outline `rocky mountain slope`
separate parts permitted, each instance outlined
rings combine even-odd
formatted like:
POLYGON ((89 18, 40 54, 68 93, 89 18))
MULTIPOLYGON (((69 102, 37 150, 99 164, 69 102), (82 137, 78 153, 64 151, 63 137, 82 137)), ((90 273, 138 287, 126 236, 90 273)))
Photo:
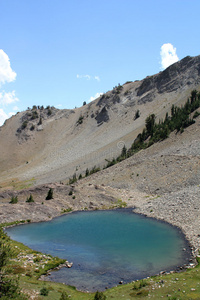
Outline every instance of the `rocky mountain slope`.
POLYGON ((108 209, 122 206, 135 207, 136 212, 144 214, 148 216, 161 219, 166 221, 181 228, 192 245, 195 255, 200 247, 200 208, 199 203, 200 181, 200 138, 199 134, 200 122, 200 116, 196 119, 196 123, 185 129, 183 133, 171 133, 168 139, 158 143, 111 167, 80 180, 72 185, 68 185, 61 183, 55 183, 42 185, 13 191, 5 189, 0 192, 0 222, 9 222, 19 220, 46 221, 63 213, 76 210, 108 209), (50 188, 53 188, 53 199, 47 200, 45 199, 50 188), (14 204, 9 203, 12 196, 18 196, 18 203, 14 204), (32 193, 34 202, 29 204, 25 201, 32 193))
POLYGON ((0 182, 1 186, 11 186, 18 182, 25 181, 29 184, 40 184, 66 180, 76 172, 78 176, 85 173, 86 168, 90 169, 95 166, 105 166, 105 159, 110 159, 117 156, 121 151, 124 144, 129 147, 137 136, 143 129, 147 116, 154 112, 157 121, 165 116, 166 112, 170 112, 171 104, 180 105, 186 101, 193 89, 200 90, 200 56, 195 57, 187 57, 155 75, 146 77, 143 81, 128 82, 117 86, 94 101, 82 107, 71 110, 59 110, 52 107, 36 107, 19 113, 8 120, 0 129, 0 182), (140 117, 135 120, 135 115, 138 110, 140 117))
POLYGON ((119 85, 88 105, 72 110, 60 110, 50 107, 35 107, 10 118, 0 129, 0 222, 8 222, 18 220, 26 220, 37 221, 46 220, 72 210, 104 209, 124 206, 135 207, 135 211, 167 221, 181 228, 191 243, 196 254, 200 244, 200 217, 199 196, 200 174, 200 116, 196 117, 196 122, 181 132, 172 132, 168 138, 155 144, 148 148, 109 168, 82 179, 72 185, 68 185, 68 180, 76 171, 77 174, 85 173, 86 168, 105 165, 105 159, 116 157, 121 151, 124 144, 129 147, 145 125, 145 119, 153 112, 156 116, 156 122, 165 117, 166 112, 170 113, 172 104, 180 106, 186 101, 193 89, 200 91, 200 56, 196 57, 187 57, 160 73, 146 78, 142 81, 128 82, 122 86, 119 85), (52 200, 45 200, 49 188, 53 188, 54 196, 52 200), (26 199, 32 193, 35 202, 27 204, 26 199), (12 196, 18 196, 18 203, 14 204, 9 203, 12 196), (139 110, 140 118, 135 119, 135 114, 139 110))

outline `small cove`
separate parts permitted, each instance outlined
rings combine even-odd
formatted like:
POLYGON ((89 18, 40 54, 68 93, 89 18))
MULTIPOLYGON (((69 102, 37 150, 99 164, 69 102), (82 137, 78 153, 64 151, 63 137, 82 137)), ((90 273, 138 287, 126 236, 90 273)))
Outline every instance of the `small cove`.
POLYGON ((39 251, 63 258, 73 263, 73 267, 69 269, 65 268, 51 273, 49 277, 52 281, 62 282, 74 286, 79 290, 90 291, 103 290, 118 285, 120 281, 126 283, 153 275, 163 270, 169 271, 188 262, 191 254, 188 244, 180 230, 166 223, 149 218, 133 213, 131 209, 118 209, 120 210, 80 212, 75 212, 54 219, 48 222, 36 223, 18 226, 6 229, 6 231, 11 238, 23 243, 33 249, 39 251))

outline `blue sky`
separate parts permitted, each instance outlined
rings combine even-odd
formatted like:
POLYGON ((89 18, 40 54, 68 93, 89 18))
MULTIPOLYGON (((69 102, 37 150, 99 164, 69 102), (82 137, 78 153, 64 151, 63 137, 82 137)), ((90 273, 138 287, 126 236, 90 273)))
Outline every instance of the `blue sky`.
POLYGON ((200 54, 199 29, 199 22, 200 0, 194 0, 76 0, 0 0, 0 125, 12 114, 26 109, 35 105, 52 105, 59 108, 72 108, 81 106, 84 101, 89 102, 99 94, 110 90, 119 83, 122 84, 129 80, 134 81, 159 72, 170 64, 188 55, 195 56, 200 54))

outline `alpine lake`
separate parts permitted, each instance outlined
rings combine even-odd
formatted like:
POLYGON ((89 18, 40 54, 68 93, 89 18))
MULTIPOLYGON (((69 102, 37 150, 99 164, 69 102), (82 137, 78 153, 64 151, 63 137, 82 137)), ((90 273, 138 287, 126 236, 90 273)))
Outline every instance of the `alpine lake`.
POLYGON ((65 259, 73 263, 72 268, 61 268, 60 270, 51 272, 49 279, 56 282, 61 282, 75 287, 79 290, 86 291, 102 291, 122 283, 126 283, 154 275, 162 271, 176 270, 178 267, 188 263, 191 256, 191 249, 181 230, 167 223, 150 218, 134 213, 132 209, 116 209, 118 210, 96 211, 89 211, 75 212, 55 218, 47 222, 33 223, 12 227, 6 229, 7 234, 14 240, 21 242, 26 245, 35 250, 65 259))

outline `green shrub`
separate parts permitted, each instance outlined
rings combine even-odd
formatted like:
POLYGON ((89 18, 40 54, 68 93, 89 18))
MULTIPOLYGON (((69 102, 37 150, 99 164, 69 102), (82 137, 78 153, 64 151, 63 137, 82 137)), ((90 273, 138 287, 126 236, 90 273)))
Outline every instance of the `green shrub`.
POLYGON ((200 114, 197 110, 194 114, 193 118, 197 118, 200 114))
POLYGON ((72 176, 74 177, 69 179, 69 184, 73 184, 73 183, 77 182, 77 180, 76 173, 72 176))
POLYGON ((106 298, 106 296, 102 293, 104 292, 100 292, 98 291, 95 293, 94 300, 105 300, 106 298))
POLYGON ((89 175, 93 174, 100 171, 100 168, 95 166, 89 171, 89 175))
POLYGON ((49 117, 52 113, 52 111, 49 107, 47 114, 49 117))
POLYGON ((22 298, 23 296, 20 298, 19 298, 20 296, 19 285, 17 281, 9 279, 3 276, 1 276, 0 296, 0 299, 2 296, 2 299, 24 299, 26 298, 22 298))
POLYGON ((146 280, 141 280, 139 286, 141 288, 147 286, 148 284, 146 280))
POLYGON ((38 118, 38 114, 36 110, 35 110, 31 112, 33 113, 32 114, 31 119, 33 120, 37 118, 38 118))
POLYGON ((89 176, 89 169, 87 168, 85 172, 85 177, 89 176))
POLYGON ((19 265, 13 265, 12 268, 12 273, 15 274, 21 274, 25 272, 25 268, 19 265))
POLYGON ((135 120, 140 117, 140 111, 138 109, 135 113, 134 120, 135 120))
POLYGON ((123 200, 119 199, 118 198, 117 205, 119 208, 123 208, 127 207, 127 203, 122 201, 123 200))
POLYGON ((38 262, 42 261, 41 260, 41 257, 40 256, 36 256, 33 260, 35 263, 38 262))
POLYGON ((40 125, 42 124, 42 118, 41 115, 38 123, 38 125, 40 125))
POLYGON ((148 285, 147 281, 143 280, 142 280, 138 282, 135 282, 133 286, 133 290, 138 290, 143 288, 144 287, 148 285))
POLYGON ((44 296, 48 296, 49 290, 45 287, 43 287, 40 291, 40 295, 44 296))
POLYGON ((12 196, 10 202, 8 203, 14 204, 18 202, 18 197, 16 196, 12 196))
POLYGON ((22 124, 21 128, 24 129, 27 127, 28 123, 28 121, 24 121, 22 124))
POLYGON ((117 94, 119 94, 123 88, 124 87, 120 85, 120 82, 117 87, 115 87, 117 94))
POLYGON ((69 299, 69 298, 66 292, 63 291, 61 295, 60 300, 65 300, 69 299))
POLYGON ((122 158, 126 158, 127 153, 127 149, 125 145, 124 145, 121 152, 121 156, 122 158))
POLYGON ((0 298, 5 299, 25 299, 21 293, 20 292, 19 288, 19 284, 17 280, 9 279, 6 275, 5 277, 4 273, 2 269, 8 264, 10 258, 13 257, 13 251, 12 251, 9 243, 4 240, 4 242, 1 240, 6 237, 1 227, 0 230, 0 238, 1 236, 0 243, 0 298))
POLYGON ((32 124, 30 128, 31 132, 32 131, 35 129, 35 125, 32 124))
POLYGON ((29 198, 28 196, 26 202, 30 203, 33 202, 34 202, 34 200, 32 194, 30 194, 29 198))
POLYGON ((72 208, 68 208, 66 209, 62 208, 61 211, 61 213, 71 212, 72 210, 72 208))
POLYGON ((83 123, 83 120, 84 118, 81 114, 77 122, 78 125, 83 123))

